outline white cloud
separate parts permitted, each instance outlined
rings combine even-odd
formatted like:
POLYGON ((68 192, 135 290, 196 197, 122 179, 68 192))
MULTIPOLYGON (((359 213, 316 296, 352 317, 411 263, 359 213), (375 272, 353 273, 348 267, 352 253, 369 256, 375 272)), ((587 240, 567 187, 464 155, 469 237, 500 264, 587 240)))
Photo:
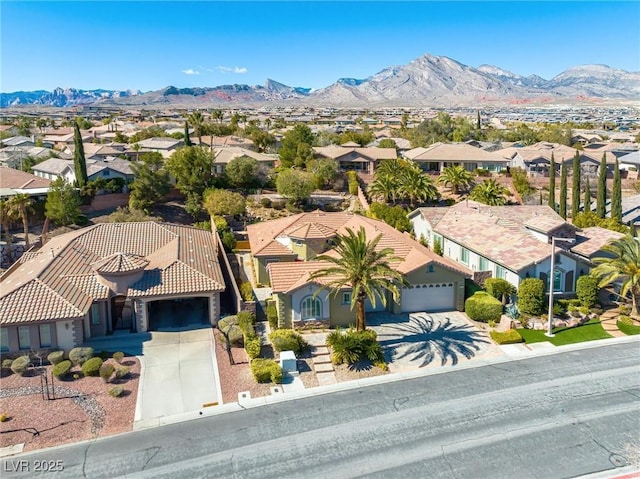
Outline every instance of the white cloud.
POLYGON ((219 66, 218 65, 217 70, 223 73, 227 73, 242 74, 247 73, 247 70, 248 71, 246 67, 235 67, 219 66))
POLYGON ((199 75, 200 73, 199 71, 192 69, 188 69, 186 70, 182 70, 182 74, 183 73, 187 75, 199 75))

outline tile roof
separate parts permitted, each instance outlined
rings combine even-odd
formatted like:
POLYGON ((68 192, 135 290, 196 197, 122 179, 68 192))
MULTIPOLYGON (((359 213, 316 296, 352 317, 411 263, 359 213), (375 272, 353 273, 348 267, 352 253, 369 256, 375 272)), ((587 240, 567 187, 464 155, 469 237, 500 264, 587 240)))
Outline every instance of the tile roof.
POLYGON ((0 170, 0 188, 21 189, 45 188, 50 185, 51 181, 16 169, 6 167, 2 167, 0 170))
POLYGON ((507 158, 495 152, 489 152, 464 143, 444 143, 438 142, 426 148, 419 147, 403 152, 405 157, 415 161, 472 161, 495 162, 506 162, 507 158))
POLYGON ((284 234, 292 238, 303 239, 326 239, 335 236, 336 230, 322 224, 309 222, 301 225, 297 224, 285 231, 284 234))
POLYGON ((589 227, 581 230, 576 236, 576 242, 574 245, 570 245, 570 250, 584 257, 590 258, 602 248, 606 244, 610 241, 624 237, 625 235, 621 233, 599 227, 589 227))
POLYGON ((397 152, 395 148, 363 147, 352 147, 333 145, 323 147, 313 147, 314 152, 328 158, 341 159, 342 157, 351 153, 355 153, 361 157, 365 157, 370 160, 374 160, 393 159, 397 158, 397 152))
POLYGON ((252 158, 260 162, 272 163, 278 160, 277 156, 257 152, 241 147, 234 146, 232 147, 216 147, 214 151, 214 164, 227 164, 234 159, 242 157, 247 157, 252 158))
POLYGON ((201 293, 225 290, 225 284, 217 254, 217 240, 210 232, 189 227, 164 223, 108 223, 96 225, 54 237, 36 252, 31 252, 17 269, 7 271, 0 279, 0 324, 19 321, 37 321, 84 316, 95 299, 105 299, 109 293, 98 281, 94 267, 103 273, 124 273, 145 267, 143 277, 134 285, 130 285, 128 295, 137 297, 159 295, 201 293), (25 290, 31 304, 47 304, 46 308, 25 308, 25 290))

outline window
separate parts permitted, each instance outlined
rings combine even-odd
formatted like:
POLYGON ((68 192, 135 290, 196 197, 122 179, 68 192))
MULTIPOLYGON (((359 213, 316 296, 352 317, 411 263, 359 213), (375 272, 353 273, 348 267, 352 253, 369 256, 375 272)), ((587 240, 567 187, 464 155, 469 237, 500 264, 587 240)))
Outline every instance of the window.
POLYGON ((562 272, 557 270, 554 271, 553 290, 556 291, 562 291, 562 272))
POLYGON ((100 307, 98 303, 93 303, 91 307, 91 324, 94 325, 100 325, 101 322, 100 317, 100 307))
POLYGON ((321 304, 319 298, 314 298, 310 296, 302 300, 301 309, 301 319, 305 320, 308 319, 319 319, 321 316, 321 304))
POLYGON ((22 349, 30 349, 30 334, 29 327, 27 326, 21 326, 18 328, 18 332, 19 348, 22 349))
POLYGON ((505 270, 502 266, 498 265, 496 265, 495 268, 495 277, 498 278, 504 279, 506 275, 506 271, 505 270))
POLYGON ((427 273, 433 273, 435 272, 435 268, 434 265, 430 264, 431 265, 428 265, 427 269, 427 273))
POLYGON ((479 260, 479 270, 482 271, 488 271, 489 269, 489 267, 487 259, 483 257, 480 257, 479 260))
POLYGON ((467 264, 468 264, 469 260, 469 250, 463 247, 461 249, 461 259, 462 263, 467 264))
POLYGON ((52 347, 51 334, 51 324, 40 324, 39 327, 40 343, 40 347, 52 347))
POLYGON ((3 351, 8 351, 9 349, 9 342, 8 329, 6 328, 0 328, 0 350, 3 351))
POLYGON ((343 292, 342 295, 342 304, 345 305, 350 305, 351 303, 351 292, 343 292))

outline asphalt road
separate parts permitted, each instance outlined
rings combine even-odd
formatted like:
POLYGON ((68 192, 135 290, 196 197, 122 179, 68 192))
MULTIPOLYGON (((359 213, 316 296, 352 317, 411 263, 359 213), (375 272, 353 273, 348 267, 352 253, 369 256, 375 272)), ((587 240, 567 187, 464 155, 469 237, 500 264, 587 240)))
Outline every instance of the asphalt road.
POLYGON ((640 375, 639 344, 631 342, 502 363, 271 404, 242 411, 206 417, 81 444, 3 459, 1 477, 69 477, 110 478, 119 476, 165 478, 345 478, 350 477, 411 478, 568 478, 625 466, 631 460, 628 445, 640 446, 640 375), (49 469, 64 468, 62 472, 36 473, 35 465, 42 467, 44 461, 52 461, 49 469), (22 466, 23 472, 11 472, 22 466))

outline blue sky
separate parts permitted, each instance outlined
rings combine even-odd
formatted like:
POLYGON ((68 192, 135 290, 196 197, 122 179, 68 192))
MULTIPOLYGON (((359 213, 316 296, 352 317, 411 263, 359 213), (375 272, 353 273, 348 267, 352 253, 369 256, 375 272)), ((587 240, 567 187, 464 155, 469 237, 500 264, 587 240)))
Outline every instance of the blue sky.
POLYGON ((0 2, 1 28, 0 91, 51 89, 58 87, 155 90, 170 85, 181 87, 233 84, 262 84, 269 78, 291 86, 323 88, 341 77, 366 78, 389 66, 405 64, 426 53, 446 56, 470 66, 491 64, 521 75, 537 74, 548 79, 575 65, 598 63, 630 71, 640 71, 640 1, 536 2, 474 2, 300 1, 278 2, 269 1, 185 2, 159 1, 127 2, 45 2, 4 0, 0 2))

